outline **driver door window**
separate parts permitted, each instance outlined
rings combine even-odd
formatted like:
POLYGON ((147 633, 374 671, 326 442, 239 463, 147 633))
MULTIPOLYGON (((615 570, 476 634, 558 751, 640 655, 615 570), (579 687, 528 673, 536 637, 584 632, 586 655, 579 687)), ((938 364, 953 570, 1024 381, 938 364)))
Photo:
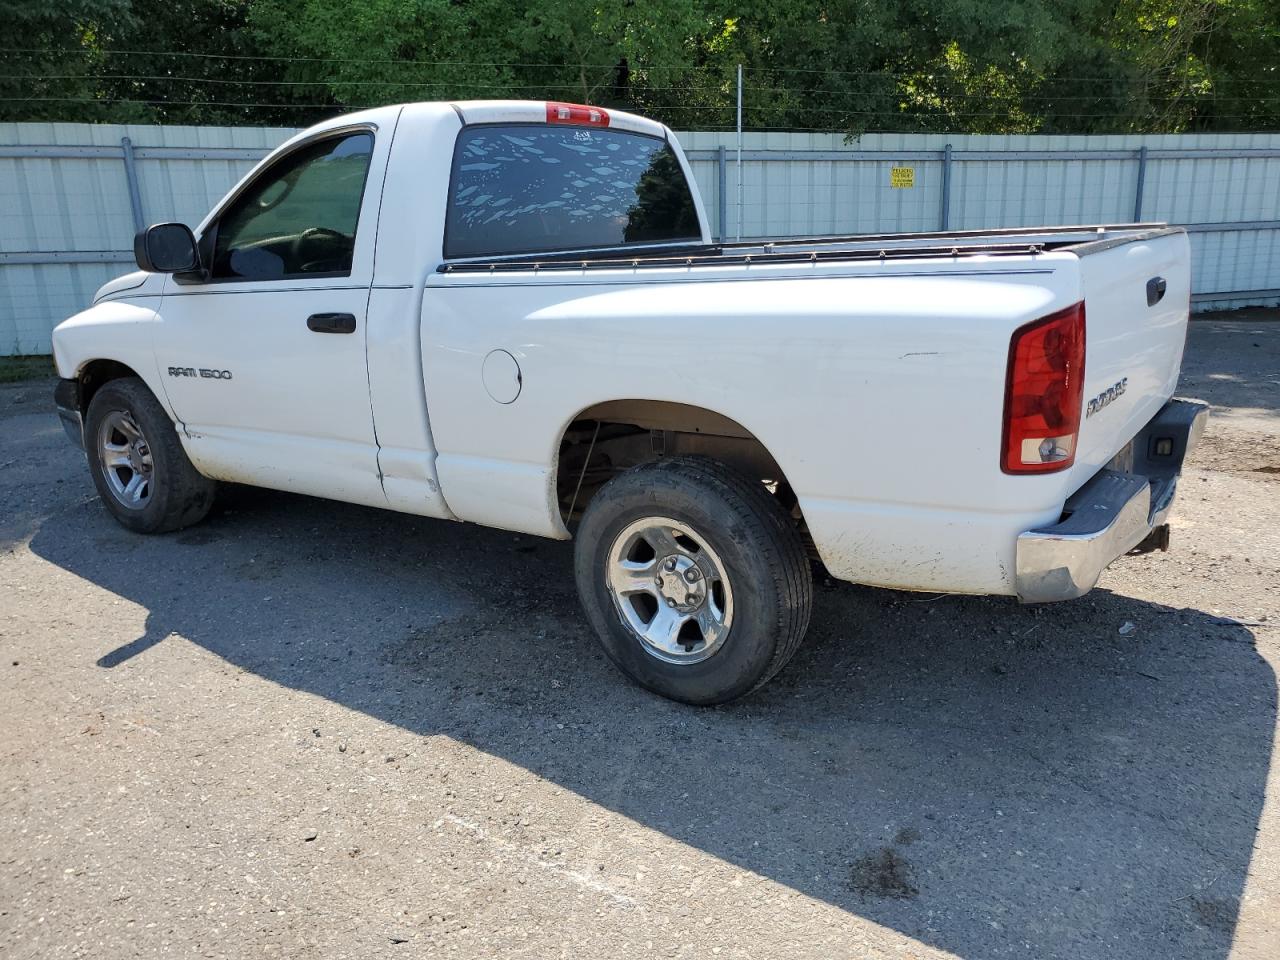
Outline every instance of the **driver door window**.
POLYGON ((215 228, 211 272, 213 280, 258 280, 344 276, 351 273, 357 224, 373 147, 373 135, 363 132, 315 143, 288 155, 238 197, 221 217, 215 228))

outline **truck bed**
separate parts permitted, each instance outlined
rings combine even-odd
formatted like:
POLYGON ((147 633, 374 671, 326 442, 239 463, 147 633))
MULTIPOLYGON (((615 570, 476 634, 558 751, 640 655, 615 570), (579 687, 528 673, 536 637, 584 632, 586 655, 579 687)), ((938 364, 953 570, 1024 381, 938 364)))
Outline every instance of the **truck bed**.
POLYGON ((573 252, 446 261, 437 268, 440 273, 461 273, 551 270, 615 269, 622 265, 637 268, 669 268, 675 266, 716 266, 753 263, 772 264, 803 262, 848 262, 902 259, 941 259, 971 256, 1020 256, 1064 249, 1082 257, 1127 242, 1149 239, 1178 231, 1165 223, 1151 223, 1014 228, 965 231, 826 236, 711 244, 656 245, 646 248, 643 255, 593 252, 573 252))
POLYGON ((816 238, 612 251, 448 261, 426 284, 422 318, 424 367, 439 473, 455 514, 499 526, 555 537, 568 531, 542 523, 550 478, 546 441, 596 401, 654 398, 731 418, 770 453, 796 493, 815 544, 829 570, 842 579, 899 588, 1013 594, 1017 536, 1060 520, 1064 503, 1122 449, 1173 395, 1185 332, 1189 286, 1186 233, 1159 223, 816 238), (1000 452, 1011 335, 1023 326, 1081 301, 1088 314, 1081 417, 1072 466, 1031 478, 1003 473, 1000 452), (506 343, 519 366, 520 404, 495 406, 474 372, 488 351, 506 343), (493 437, 503 437, 503 463, 494 462, 493 437), (526 494, 511 496, 517 475, 526 494), (1083 415, 1090 399, 1102 412, 1083 415))

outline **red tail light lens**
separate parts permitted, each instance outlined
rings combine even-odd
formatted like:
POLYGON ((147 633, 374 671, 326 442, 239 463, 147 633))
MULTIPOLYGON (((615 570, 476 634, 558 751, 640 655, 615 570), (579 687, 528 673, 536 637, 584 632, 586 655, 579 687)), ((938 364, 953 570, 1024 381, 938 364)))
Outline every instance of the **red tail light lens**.
POLYGON ((1005 399, 1001 464, 1003 471, 1010 474, 1040 474, 1066 469, 1074 463, 1081 415, 1085 354, 1085 306, 1080 302, 1066 309, 1023 326, 1014 332, 1011 340, 1005 399))
POLYGON ((555 102, 546 102, 546 123, 552 123, 608 127, 610 120, 608 112, 601 108, 584 105, 555 102))

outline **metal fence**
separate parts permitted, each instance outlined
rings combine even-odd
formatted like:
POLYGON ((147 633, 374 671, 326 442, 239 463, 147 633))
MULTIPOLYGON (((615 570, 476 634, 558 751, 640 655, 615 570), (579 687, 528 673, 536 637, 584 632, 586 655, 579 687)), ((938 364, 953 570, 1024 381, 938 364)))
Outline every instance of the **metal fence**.
POLYGON ((866 135, 853 145, 831 134, 747 134, 744 138, 739 189, 735 135, 695 133, 681 135, 716 229, 726 238, 938 230, 1162 220, 1186 226, 1192 237, 1193 302, 1197 310, 1280 304, 1280 134, 1117 136, 1022 136, 866 135))
MULTIPOLYGON (((740 159, 734 134, 693 132, 681 134, 718 238, 745 238, 1159 220, 1186 225, 1193 238, 1193 301, 1198 309, 1280 304, 1280 135, 1016 136, 868 135, 850 145, 838 134, 745 134, 740 159)), ((57 124, 0 124, 0 354, 48 352, 50 330, 59 320, 85 307, 98 285, 130 268, 132 234, 145 223, 173 219, 194 223, 266 152, 295 131, 281 128, 209 128, 57 124)))

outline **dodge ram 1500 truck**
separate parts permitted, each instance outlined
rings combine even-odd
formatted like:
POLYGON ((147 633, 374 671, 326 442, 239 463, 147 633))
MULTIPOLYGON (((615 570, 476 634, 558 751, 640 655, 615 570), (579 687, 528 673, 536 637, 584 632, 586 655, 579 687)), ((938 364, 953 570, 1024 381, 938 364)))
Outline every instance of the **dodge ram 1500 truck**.
POLYGON ((105 284, 90 307, 54 330, 59 412, 71 437, 83 446, 103 504, 124 526, 144 534, 170 531, 202 520, 222 480, 575 541, 575 575, 586 616, 613 662, 644 687, 688 703, 720 703, 758 688, 787 663, 808 628, 814 561, 838 579, 907 590, 1013 595, 1028 603, 1080 597, 1119 555, 1167 545, 1167 517, 1184 457, 1202 431, 1207 406, 1173 397, 1187 330, 1190 275, 1185 231, 1154 224, 714 243, 684 155, 669 128, 635 115, 555 102, 488 101, 390 106, 329 120, 291 139, 258 164, 198 226, 155 224, 135 239, 139 271, 105 284))

